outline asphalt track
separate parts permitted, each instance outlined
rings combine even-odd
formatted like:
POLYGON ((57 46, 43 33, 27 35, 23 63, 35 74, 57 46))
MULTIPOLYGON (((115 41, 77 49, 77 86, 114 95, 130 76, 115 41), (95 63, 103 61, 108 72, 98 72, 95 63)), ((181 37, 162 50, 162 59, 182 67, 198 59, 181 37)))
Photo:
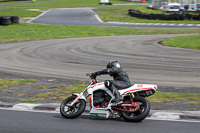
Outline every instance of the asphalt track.
MULTIPOLYGON (((179 35, 132 35, 128 36, 120 36, 98 37, 75 38, 44 40, 38 41, 18 42, 12 43, 0 44, 0 71, 6 73, 10 73, 18 75, 24 75, 22 74, 33 75, 43 77, 59 78, 79 80, 90 80, 84 74, 104 69, 108 61, 113 60, 117 60, 121 63, 122 67, 125 67, 129 73, 130 78, 132 83, 147 83, 156 84, 162 86, 185 87, 200 87, 200 54, 199 50, 178 48, 165 46, 158 44, 158 42, 166 38, 174 37, 179 35)), ((100 76, 100 80, 108 79, 108 76, 100 76)))
POLYGON ((139 23, 113 22, 102 22, 98 16, 92 9, 93 8, 67 8, 65 9, 50 9, 45 12, 29 22, 32 23, 46 24, 65 25, 81 25, 100 26, 105 26, 124 27, 132 27, 152 28, 200 28, 200 24, 177 24, 149 23, 139 23))
POLYGON ((0 125, 0 132, 3 133, 64 133, 91 133, 95 132, 102 133, 144 133, 169 133, 167 132, 176 133, 198 133, 200 129, 199 122, 190 122, 170 121, 150 120, 145 120, 139 123, 135 123, 127 122, 121 119, 110 119, 108 120, 104 119, 92 118, 89 116, 83 115, 76 119, 64 119, 60 114, 56 113, 49 113, 33 112, 21 111, 1 110, 0 108, 0 118, 1 116, 0 125))

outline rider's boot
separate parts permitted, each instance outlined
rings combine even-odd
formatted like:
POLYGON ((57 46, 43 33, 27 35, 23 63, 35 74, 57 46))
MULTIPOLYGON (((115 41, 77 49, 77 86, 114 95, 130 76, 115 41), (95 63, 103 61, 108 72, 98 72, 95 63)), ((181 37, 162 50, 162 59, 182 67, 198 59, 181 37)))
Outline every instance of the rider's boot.
POLYGON ((115 99, 114 99, 110 102, 114 103, 118 103, 122 100, 123 100, 122 96, 121 96, 119 91, 114 87, 112 87, 114 96, 115 96, 115 99))

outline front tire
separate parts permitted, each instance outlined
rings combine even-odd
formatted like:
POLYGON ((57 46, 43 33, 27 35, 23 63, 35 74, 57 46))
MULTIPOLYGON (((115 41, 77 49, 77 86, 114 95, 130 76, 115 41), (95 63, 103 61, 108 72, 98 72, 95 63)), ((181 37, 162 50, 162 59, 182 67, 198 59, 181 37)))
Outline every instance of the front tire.
MULTIPOLYGON (((132 100, 135 102, 138 102, 140 105, 140 107, 137 111, 133 112, 122 112, 122 116, 126 121, 133 122, 139 122, 145 119, 148 115, 150 111, 150 104, 148 100, 142 97, 136 97, 132 100)), ((127 107, 124 109, 128 110, 131 110, 131 107, 127 107)))
POLYGON ((78 99, 76 103, 75 102, 73 106, 69 106, 76 98, 78 96, 71 96, 69 97, 62 102, 60 108, 60 112, 63 117, 68 118, 75 118, 81 115, 85 109, 86 105, 85 99, 84 101, 83 99, 78 99))

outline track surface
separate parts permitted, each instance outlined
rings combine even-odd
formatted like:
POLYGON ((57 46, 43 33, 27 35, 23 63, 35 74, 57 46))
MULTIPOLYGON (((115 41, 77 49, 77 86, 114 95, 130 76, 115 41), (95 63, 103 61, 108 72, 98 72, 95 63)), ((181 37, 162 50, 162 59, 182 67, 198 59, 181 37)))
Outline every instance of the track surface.
MULTIPOLYGON (((60 78, 80 80, 89 80, 84 74, 104 69, 108 61, 113 60, 118 60, 122 66, 126 68, 129 74, 132 83, 149 83, 163 86, 186 87, 200 87, 200 54, 199 50, 194 50, 163 46, 157 43, 158 42, 165 38, 177 36, 178 35, 136 35, 132 36, 123 36, 101 37, 76 38, 66 39, 59 39, 36 41, 25 42, 9 43, 0 45, 0 72, 14 73, 18 75, 26 74, 44 77, 60 78)), ((100 80, 108 79, 108 76, 100 76, 100 80)))
POLYGON ((18 111, 0 110, 0 118, 1 116, 0 125, 0 132, 3 133, 59 133, 63 132, 72 133, 91 133, 95 132, 104 133, 123 133, 121 132, 128 133, 169 133, 167 132, 176 133, 198 133, 200 129, 199 123, 192 122, 183 122, 165 121, 145 120, 139 123, 134 123, 126 122, 120 119, 107 120, 103 119, 95 119, 88 116, 82 116, 76 119, 65 119, 61 117, 59 113, 46 113, 30 112, 18 111))
POLYGON ((72 9, 69 8, 65 9, 51 9, 45 12, 33 20, 29 21, 32 23, 48 24, 61 25, 84 25, 103 26, 107 26, 126 27, 133 27, 152 28, 200 28, 200 24, 172 24, 146 23, 133 23, 107 22, 101 22, 101 21, 93 10, 89 8, 74 8, 72 9))

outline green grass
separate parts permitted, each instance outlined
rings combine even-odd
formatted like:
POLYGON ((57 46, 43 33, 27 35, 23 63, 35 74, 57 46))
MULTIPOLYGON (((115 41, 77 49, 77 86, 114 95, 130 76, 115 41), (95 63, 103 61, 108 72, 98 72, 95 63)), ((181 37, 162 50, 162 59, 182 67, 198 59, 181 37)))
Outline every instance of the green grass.
POLYGON ((200 105, 200 104, 199 100, 198 102, 193 101, 195 102, 188 102, 184 104, 188 104, 195 105, 200 105))
MULTIPOLYGON (((61 101, 65 99, 70 96, 71 96, 72 93, 79 93, 83 91, 87 86, 88 85, 81 84, 79 85, 62 85, 59 87, 47 92, 40 93, 30 97, 31 98, 20 102, 27 103, 34 103, 39 102, 46 99, 55 100, 59 100, 61 101)), ((175 104, 178 101, 182 101, 181 105, 182 104, 186 104, 199 105, 200 101, 200 94, 176 93, 165 93, 157 91, 155 94, 147 98, 150 102, 159 103, 171 103, 171 102, 175 104), (184 101, 186 100, 187 102, 184 101)), ((22 93, 20 93, 16 95, 19 97, 23 97, 26 95, 22 93)))
POLYGON ((28 9, 24 8, 0 8, 0 16, 12 16, 27 17, 34 17, 39 15, 40 13, 41 15, 41 12, 35 11, 29 11, 28 9))
POLYGON ((155 94, 147 98, 150 102, 164 102, 168 103, 170 102, 179 100, 180 101, 186 99, 191 100, 195 100, 199 102, 200 102, 200 94, 183 93, 166 93, 158 92, 158 90, 155 94))
POLYGON ((26 2, 30 2, 32 0, 0 0, 1 4, 8 3, 15 3, 26 2))
POLYGON ((42 100, 43 99, 27 99, 29 100, 20 101, 20 103, 36 103, 42 100))
POLYGON ((106 7, 102 8, 94 9, 95 12, 97 12, 101 19, 106 22, 110 21, 113 22, 123 22, 140 23, 168 23, 185 24, 200 24, 200 21, 198 20, 186 20, 182 21, 172 20, 167 21, 165 20, 154 20, 142 19, 134 17, 132 17, 129 15, 128 14, 128 9, 134 9, 142 11, 140 12, 151 13, 163 13, 163 11, 147 9, 146 7, 148 6, 120 6, 118 7, 106 7))
MULTIPOLYGON (((100 0, 59 0, 51 1, 45 0, 48 2, 39 2, 42 1, 46 1, 44 0, 36 0, 36 3, 20 3, 22 2, 28 2, 28 0, 26 1, 20 1, 4 2, 5 3, 19 3, 19 4, 10 5, 6 5, 6 8, 7 7, 42 7, 57 8, 61 8, 78 7, 82 7, 99 6, 106 6, 104 5, 99 5, 100 0)), ((112 0, 109 2, 112 2, 114 4, 132 4, 132 2, 130 2, 123 0, 112 0)), ((134 2, 134 4, 140 3, 138 2, 134 2)), ((0 5, 1 6, 5 6, 5 5, 0 5)), ((30 0, 29 0, 30 2, 32 1, 30 0)))
POLYGON ((67 98, 67 97, 73 93, 79 93, 83 91, 86 87, 86 85, 66 85, 68 86, 63 86, 51 92, 47 92, 38 94, 34 96, 34 98, 38 98, 47 99, 47 98, 53 100, 63 100, 67 98))
MULTIPOLYGON (((39 2, 42 0, 35 0, 38 2, 34 3, 20 3, 19 1, 19 4, 7 5, 5 6, 8 7, 42 7, 57 8, 71 7, 75 7, 88 6, 86 5, 91 6, 97 6, 97 1, 99 0, 59 0, 44 2, 39 2)), ((6 5, 1 5, 4 6, 6 5)))
POLYGON ((147 8, 149 6, 145 5, 144 6, 140 5, 142 6, 134 6, 133 9, 137 10, 144 13, 152 13, 161 14, 165 12, 161 10, 154 10, 147 8))
POLYGON ((172 38, 167 39, 162 41, 161 43, 165 45, 170 46, 185 48, 198 49, 200 49, 200 35, 195 35, 191 36, 184 36, 172 38))
MULTIPOLYGON (((157 91, 155 94, 147 98, 149 100, 152 102, 169 102, 178 100, 182 100, 186 99, 191 100, 200 101, 200 94, 183 93, 165 93, 157 91)), ((85 85, 67 85, 56 89, 54 92, 51 92, 41 93, 35 96, 35 98, 46 98, 57 99, 61 99, 66 98, 67 95, 71 95, 71 93, 79 93, 83 91, 87 86, 85 85)))
POLYGON ((35 80, 31 80, 17 79, 4 79, 0 78, 0 90, 3 89, 7 88, 11 86, 17 86, 25 83, 34 82, 38 82, 35 80))
MULTIPOLYGON (((200 102, 200 94, 181 93, 165 93, 157 91, 155 94, 147 98, 150 102, 161 103, 168 103, 176 101, 182 101, 186 99, 190 102, 183 104, 194 104, 199 105, 195 103, 198 102, 200 102)), ((85 85, 66 85, 68 86, 63 86, 59 88, 52 92, 41 93, 33 97, 36 98, 41 98, 43 99, 48 98, 54 100, 64 100, 65 98, 69 96, 73 93, 79 93, 83 91, 87 86, 85 85)))
POLYGON ((36 40, 49 39, 62 38, 83 37, 103 36, 107 36, 128 35, 136 35, 161 34, 174 34, 195 33, 200 33, 200 29, 172 29, 174 30, 168 29, 156 29, 136 28, 129 28, 111 27, 107 27, 87 26, 71 26, 51 25, 30 24, 24 23, 19 23, 21 24, 17 24, 6 26, 1 26, 0 29, 0 43, 7 42, 25 41, 36 40))

